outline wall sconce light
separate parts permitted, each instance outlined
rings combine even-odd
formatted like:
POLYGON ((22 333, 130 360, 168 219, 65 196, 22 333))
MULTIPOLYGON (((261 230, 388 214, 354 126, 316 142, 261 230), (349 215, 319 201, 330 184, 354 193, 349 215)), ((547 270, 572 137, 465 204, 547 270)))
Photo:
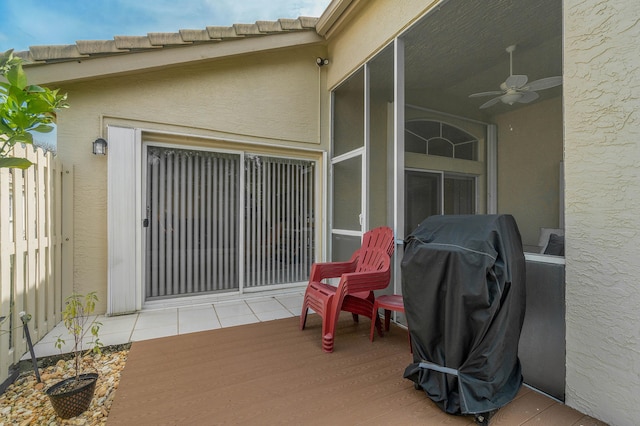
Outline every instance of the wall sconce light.
POLYGON ((106 140, 102 138, 97 138, 93 143, 93 154, 96 155, 106 155, 107 146, 107 142, 106 140))
POLYGON ((329 60, 326 58, 317 57, 316 60, 316 64, 320 67, 324 66, 329 64, 329 60))

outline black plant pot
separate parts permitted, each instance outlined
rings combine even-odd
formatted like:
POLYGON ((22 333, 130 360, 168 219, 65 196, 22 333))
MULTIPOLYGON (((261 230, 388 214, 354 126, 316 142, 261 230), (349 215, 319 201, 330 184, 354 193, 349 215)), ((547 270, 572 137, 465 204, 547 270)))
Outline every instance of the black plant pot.
POLYGON ((66 387, 71 382, 76 381, 75 377, 63 380, 53 385, 46 390, 48 396, 57 415, 62 418, 66 419, 77 416, 87 410, 92 400, 98 378, 98 374, 94 373, 88 373, 84 374, 80 374, 78 378, 79 384, 71 390, 61 392, 60 389, 66 387))

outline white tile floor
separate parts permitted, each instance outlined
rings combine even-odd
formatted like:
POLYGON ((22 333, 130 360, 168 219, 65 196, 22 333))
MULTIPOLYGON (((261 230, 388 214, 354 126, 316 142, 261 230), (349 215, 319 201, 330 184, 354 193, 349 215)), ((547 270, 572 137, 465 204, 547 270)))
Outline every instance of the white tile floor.
MULTIPOLYGON (((100 341, 106 346, 220 328, 291 317, 300 315, 304 289, 268 296, 246 297, 242 300, 232 300, 180 307, 169 307, 152 310, 146 309, 138 313, 127 315, 108 317, 102 315, 97 318, 102 325, 99 334, 100 341)), ((73 342, 63 324, 59 324, 33 347, 37 358, 41 357, 61 354, 60 349, 54 347, 59 335, 64 339, 63 352, 70 352, 73 342)), ((22 359, 30 358, 28 351, 22 359)))

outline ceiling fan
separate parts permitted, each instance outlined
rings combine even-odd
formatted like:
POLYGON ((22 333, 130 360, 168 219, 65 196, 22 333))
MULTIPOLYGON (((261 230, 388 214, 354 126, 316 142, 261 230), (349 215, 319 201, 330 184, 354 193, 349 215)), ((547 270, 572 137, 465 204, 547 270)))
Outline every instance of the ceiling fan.
POLYGON ((478 108, 483 109, 494 105, 500 101, 506 104, 512 105, 517 102, 522 103, 528 103, 536 100, 539 96, 536 91, 552 88, 562 84, 562 76, 556 76, 541 79, 528 83, 528 77, 525 75, 513 75, 513 64, 512 57, 516 47, 514 44, 505 48, 510 57, 510 75, 504 82, 500 84, 500 91, 492 91, 470 94, 469 98, 488 96, 497 96, 483 104, 478 108))

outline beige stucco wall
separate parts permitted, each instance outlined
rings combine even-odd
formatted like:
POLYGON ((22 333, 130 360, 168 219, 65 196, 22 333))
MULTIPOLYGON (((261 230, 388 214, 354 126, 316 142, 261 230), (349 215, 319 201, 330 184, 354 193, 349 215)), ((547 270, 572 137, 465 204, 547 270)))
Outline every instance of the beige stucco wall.
POLYGON ((636 0, 620 0, 604 2, 593 0, 564 0, 564 67, 566 240, 567 404, 613 425, 637 425, 640 418, 640 238, 638 214, 640 210, 640 177, 638 164, 640 160, 640 23, 640 3, 636 0))
POLYGON ((561 97, 548 100, 534 103, 529 106, 498 115, 493 118, 498 130, 498 212, 502 214, 512 214, 516 219, 524 245, 537 246, 540 227, 559 228, 560 180, 560 164, 563 159, 563 139, 562 106, 561 97))
MULTIPOLYGON (((60 114, 58 122, 58 155, 65 167, 73 170, 73 206, 64 206, 72 209, 74 218, 70 242, 73 246, 73 286, 80 292, 96 290, 100 299, 99 312, 106 311, 107 288, 107 158, 94 156, 91 152, 91 142, 98 137, 106 137, 106 125, 115 125, 237 141, 223 143, 212 141, 229 149, 246 147, 243 142, 251 143, 260 151, 271 145, 288 146, 299 150, 298 154, 319 159, 319 150, 327 148, 320 143, 319 122, 328 119, 320 115, 320 86, 325 77, 315 63, 315 58, 326 54, 322 47, 310 46, 270 52, 248 54, 227 59, 197 63, 191 65, 62 85, 61 90, 68 93, 70 108, 60 114)), ((207 139, 202 139, 198 144, 207 145, 207 139)))
POLYGON ((440 1, 410 0, 401 1, 361 1, 357 2, 359 9, 347 26, 342 26, 338 33, 330 33, 328 48, 328 55, 332 62, 328 72, 328 85, 332 87, 374 55, 397 36, 400 32, 408 27, 440 1))

